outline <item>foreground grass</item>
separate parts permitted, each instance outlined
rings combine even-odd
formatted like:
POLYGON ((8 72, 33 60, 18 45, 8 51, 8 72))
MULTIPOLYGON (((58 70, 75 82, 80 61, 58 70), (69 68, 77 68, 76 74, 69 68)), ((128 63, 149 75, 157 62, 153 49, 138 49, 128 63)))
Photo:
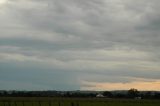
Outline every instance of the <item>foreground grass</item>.
POLYGON ((37 97, 39 98, 33 97, 20 97, 16 98, 12 97, 10 98, 6 97, 8 98, 0 98, 0 106, 160 106, 160 100, 140 100, 124 99, 113 99, 97 98, 49 98, 45 97, 43 98, 37 97))

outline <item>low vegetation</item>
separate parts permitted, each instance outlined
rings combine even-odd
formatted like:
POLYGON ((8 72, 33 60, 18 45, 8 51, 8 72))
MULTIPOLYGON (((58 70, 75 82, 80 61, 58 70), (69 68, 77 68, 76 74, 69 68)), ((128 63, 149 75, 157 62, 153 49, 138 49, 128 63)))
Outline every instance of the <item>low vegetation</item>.
POLYGON ((98 98, 61 98, 43 97, 37 97, 39 98, 33 97, 4 97, 0 98, 0 106, 160 106, 160 100, 144 100, 126 99, 116 99, 98 98))

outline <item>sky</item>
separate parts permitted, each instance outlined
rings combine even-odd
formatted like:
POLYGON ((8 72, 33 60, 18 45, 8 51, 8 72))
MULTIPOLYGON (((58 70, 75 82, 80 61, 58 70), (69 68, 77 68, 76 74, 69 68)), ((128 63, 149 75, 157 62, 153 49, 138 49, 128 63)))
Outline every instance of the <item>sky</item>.
POLYGON ((160 11, 160 0, 82 0, 0 0, 0 90, 127 90, 131 88, 135 88, 139 90, 160 90, 160 11))

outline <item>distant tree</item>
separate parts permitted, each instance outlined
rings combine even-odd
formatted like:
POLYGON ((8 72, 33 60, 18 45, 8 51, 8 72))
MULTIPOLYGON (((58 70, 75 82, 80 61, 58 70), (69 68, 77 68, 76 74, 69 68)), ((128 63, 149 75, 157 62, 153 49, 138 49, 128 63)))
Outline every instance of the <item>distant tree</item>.
POLYGON ((8 92, 6 91, 4 91, 3 94, 3 96, 8 96, 8 92))
POLYGON ((107 91, 105 91, 104 93, 103 91, 103 96, 108 97, 112 97, 113 96, 111 92, 107 91))
POLYGON ((64 95, 67 97, 71 97, 72 96, 70 92, 68 92, 64 95))
POLYGON ((137 89, 133 88, 132 87, 129 91, 128 89, 128 97, 133 98, 137 97, 138 95, 139 97, 139 91, 137 89))
POLYGON ((144 94, 144 98, 151 99, 152 97, 152 95, 150 91, 149 91, 144 94))
POLYGON ((126 98, 126 94, 120 93, 116 93, 115 95, 114 93, 114 98, 126 98))
POLYGON ((156 99, 160 99, 160 93, 155 93, 154 98, 156 99))

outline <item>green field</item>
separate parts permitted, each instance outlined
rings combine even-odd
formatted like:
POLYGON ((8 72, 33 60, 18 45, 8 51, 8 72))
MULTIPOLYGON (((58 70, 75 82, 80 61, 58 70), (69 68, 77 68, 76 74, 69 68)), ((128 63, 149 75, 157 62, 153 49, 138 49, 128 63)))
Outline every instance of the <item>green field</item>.
POLYGON ((16 98, 10 97, 12 98, 0 98, 0 106, 160 106, 160 100, 139 100, 123 99, 113 99, 97 98, 43 98, 37 97, 39 98, 34 97, 26 98, 22 97, 16 98))

